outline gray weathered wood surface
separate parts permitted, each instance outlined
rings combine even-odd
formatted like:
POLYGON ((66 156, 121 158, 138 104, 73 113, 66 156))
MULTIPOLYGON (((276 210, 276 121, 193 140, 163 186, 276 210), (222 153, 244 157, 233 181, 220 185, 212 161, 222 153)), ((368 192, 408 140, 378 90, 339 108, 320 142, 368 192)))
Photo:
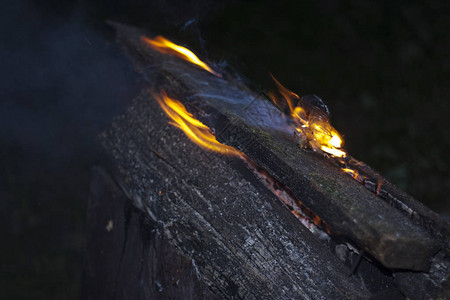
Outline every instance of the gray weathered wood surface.
MULTIPOLYGON (((269 189, 251 172, 247 162, 239 158, 228 158, 206 152, 188 140, 180 130, 167 124, 168 120, 148 90, 143 92, 123 115, 101 137, 104 152, 108 158, 105 163, 122 189, 138 208, 160 225, 161 231, 182 254, 192 260, 197 267, 204 283, 219 296, 226 298, 296 298, 313 299, 368 298, 384 290, 367 283, 367 276, 349 277, 348 258, 346 265, 329 247, 345 246, 348 242, 358 249, 363 249, 388 269, 405 269, 396 279, 403 293, 412 298, 417 294, 409 291, 405 283, 412 280, 410 270, 422 271, 419 281, 431 285, 426 295, 442 295, 449 271, 448 254, 448 226, 440 217, 408 196, 395 198, 410 201, 403 204, 414 211, 407 214, 400 204, 384 200, 343 173, 336 164, 321 155, 299 148, 284 126, 280 126, 280 113, 264 99, 260 99, 241 82, 229 77, 217 78, 176 58, 153 51, 139 40, 143 32, 134 28, 113 24, 118 33, 118 41, 147 81, 149 89, 164 90, 184 103, 200 119, 214 130, 219 140, 244 152, 253 164, 266 171, 309 210, 319 217, 330 231, 333 239, 343 240, 342 245, 322 240, 305 228, 269 189)), ((371 267, 380 282, 387 282, 388 291, 392 280, 383 277, 380 267, 371 267)), ((391 196, 401 194, 394 186, 386 184, 391 196)))
POLYGON ((136 208, 123 193, 108 173, 102 167, 94 167, 92 172, 89 205, 87 219, 87 248, 85 258, 85 266, 83 280, 83 299, 143 299, 147 300, 164 299, 222 299, 212 293, 201 280, 191 260, 173 247, 169 240, 159 233, 159 226, 143 213, 136 208))
MULTIPOLYGON (((218 132, 218 138, 224 142, 244 151, 251 160, 289 188, 302 203, 325 221, 333 233, 349 237, 357 244, 387 267, 416 270, 429 270, 430 260, 439 248, 438 243, 423 226, 419 226, 407 215, 398 210, 392 209, 386 202, 356 183, 339 169, 319 155, 299 149, 297 145, 290 140, 267 134, 267 128, 279 123, 279 118, 265 99, 255 99, 256 95, 238 81, 231 79, 219 79, 182 61, 154 51, 139 39, 144 33, 133 28, 117 25, 118 39, 139 70, 148 78, 150 86, 155 89, 166 89, 186 103, 194 105, 204 112, 208 112, 211 107, 219 111, 211 114, 211 118, 203 118, 204 122, 218 132), (233 124, 233 135, 222 129, 228 127, 231 119, 233 124), (227 121, 217 117, 218 113, 226 117, 227 121), (262 115, 272 116, 261 121, 262 115)), ((444 240, 440 247, 448 247, 448 236, 444 240)), ((433 219, 440 220, 438 214, 433 214, 433 219)), ((422 211, 427 209, 416 204, 422 211)), ((415 207, 409 204, 413 211, 415 207)))
POLYGON ((186 138, 180 130, 167 123, 167 119, 155 100, 145 92, 135 102, 127 114, 116 121, 112 129, 103 136, 103 145, 109 152, 119 173, 116 177, 120 180, 121 185, 137 207, 144 211, 162 226, 162 231, 181 251, 195 262, 204 281, 226 299, 231 295, 251 299, 283 298, 288 299, 303 297, 313 299, 317 297, 325 299, 366 298, 370 295, 364 286, 353 277, 348 277, 349 269, 344 265, 309 231, 298 221, 296 217, 247 170, 239 158, 228 158, 206 153, 186 138))

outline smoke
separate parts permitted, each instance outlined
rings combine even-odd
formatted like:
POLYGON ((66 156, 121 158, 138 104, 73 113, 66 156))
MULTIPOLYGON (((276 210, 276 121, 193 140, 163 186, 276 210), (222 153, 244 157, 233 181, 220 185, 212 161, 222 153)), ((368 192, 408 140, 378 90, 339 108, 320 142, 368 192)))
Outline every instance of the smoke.
POLYGON ((129 63, 114 43, 108 42, 104 35, 88 25, 83 16, 71 7, 64 7, 52 13, 25 1, 11 1, 2 4, 0 16, 0 32, 2 39, 0 46, 0 138, 1 144, 0 201, 0 232, 6 238, 0 247, 0 255, 8 264, 8 269, 0 268, 0 277, 6 281, 0 294, 0 298, 11 299, 22 293, 32 293, 34 298, 76 298, 79 291, 82 255, 82 236, 85 213, 84 209, 88 197, 90 169, 95 162, 94 152, 96 135, 111 122, 112 118, 122 112, 127 101, 133 98, 137 88, 135 84, 137 76, 129 63), (27 285, 28 291, 17 289, 18 285, 23 286, 27 285))
POLYGON ((126 104, 138 92, 137 75, 129 62, 112 40, 113 36, 103 21, 109 19, 146 27, 160 33, 182 34, 197 42, 200 48, 205 45, 198 27, 198 18, 207 15, 208 7, 219 7, 208 2, 189 1, 191 5, 182 1, 159 1, 151 2, 136 0, 130 5, 129 1, 95 1, 75 0, 71 3, 54 1, 36 2, 21 0, 2 3, 0 14, 0 32, 2 39, 0 46, 0 163, 1 167, 0 178, 0 233, 5 238, 0 247, 0 255, 9 267, 0 266, 0 275, 4 288, 0 292, 0 298, 9 299, 29 297, 47 299, 51 298, 76 299, 80 292, 85 211, 89 190, 90 169, 95 163, 96 137, 101 130, 109 125, 113 117, 122 113, 126 104))
POLYGON ((132 69, 115 46, 107 43, 104 38, 84 24, 81 15, 72 15, 66 20, 54 18, 45 13, 40 13, 31 3, 11 3, 12 12, 1 20, 2 36, 6 36, 6 42, 0 45, 3 72, 0 82, 1 97, 0 112, 0 126, 2 139, 25 148, 29 153, 49 161, 69 159, 78 152, 88 150, 96 133, 99 129, 110 121, 111 117, 120 112, 125 100, 130 97, 132 85, 135 78, 132 69), (26 22, 15 23, 10 21, 18 17, 26 22))

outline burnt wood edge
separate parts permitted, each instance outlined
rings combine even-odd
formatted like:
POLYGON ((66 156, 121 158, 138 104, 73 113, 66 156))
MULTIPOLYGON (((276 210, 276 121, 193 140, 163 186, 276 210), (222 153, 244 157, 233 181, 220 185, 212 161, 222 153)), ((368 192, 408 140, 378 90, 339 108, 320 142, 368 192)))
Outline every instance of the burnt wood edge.
MULTIPOLYGON (((427 207, 419 201, 398 188, 369 166, 363 163, 357 161, 355 165, 348 164, 357 171, 364 178, 359 182, 370 191, 378 196, 378 197, 405 214, 417 224, 427 230, 440 244, 443 249, 450 251, 450 221, 446 220, 440 215, 427 207)), ((339 159, 336 159, 332 162, 338 166, 343 166, 339 159)), ((349 156, 346 160, 351 162, 353 158, 349 156)), ((331 164, 332 160, 329 161, 331 164)), ((347 163, 345 166, 348 167, 347 163)))

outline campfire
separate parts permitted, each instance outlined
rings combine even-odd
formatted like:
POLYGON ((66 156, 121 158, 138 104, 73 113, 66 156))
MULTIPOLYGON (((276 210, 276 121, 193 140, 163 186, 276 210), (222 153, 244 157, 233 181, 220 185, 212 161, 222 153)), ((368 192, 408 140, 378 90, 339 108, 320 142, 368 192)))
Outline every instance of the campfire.
MULTIPOLYGON (((283 86, 272 76, 273 79, 279 88, 278 92, 279 96, 275 93, 271 93, 270 97, 274 104, 282 110, 287 106, 289 108, 288 115, 289 121, 296 123, 295 128, 298 134, 304 137, 311 148, 315 151, 322 151, 329 154, 334 157, 345 157, 346 153, 340 149, 343 144, 343 140, 339 133, 332 126, 330 122, 328 109, 321 99, 316 96, 305 98, 301 98, 296 94, 290 91, 283 86)), ((161 36, 158 36, 153 39, 143 36, 141 38, 143 42, 149 45, 154 49, 163 53, 174 55, 207 71, 216 76, 221 77, 221 75, 215 71, 204 62, 199 59, 194 53, 186 48, 176 44, 161 36)), ((165 102, 171 102, 172 100, 164 95, 165 102)), ((173 119, 173 115, 167 114, 173 119)), ((165 95, 165 91, 161 92, 165 95)), ((168 111, 163 108, 166 113, 168 111)), ((163 102, 159 101, 160 105, 163 102)))
MULTIPOLYGON (((275 90, 259 94, 247 87, 246 83, 213 63, 202 60, 201 55, 162 36, 151 38, 142 30, 113 23, 118 35, 118 42, 139 71, 145 76, 147 84, 125 115, 117 119, 113 126, 100 137, 111 164, 115 180, 134 206, 155 224, 152 230, 168 240, 164 247, 176 249, 178 254, 192 263, 191 274, 197 274, 195 279, 223 298, 343 298, 364 299, 379 294, 416 296, 409 286, 412 279, 429 286, 430 275, 444 282, 450 272, 450 264, 446 258, 449 238, 449 225, 437 215, 387 181, 367 165, 355 159, 345 150, 343 137, 331 124, 329 109, 320 97, 313 95, 300 96, 286 88, 274 77, 275 90)), ((440 284, 426 290, 421 296, 440 296, 444 288, 440 284)), ((171 259, 162 264, 171 265, 171 259)))
MULTIPOLYGON (((351 157, 351 164, 345 160, 347 153, 342 149, 344 141, 338 131, 331 125, 330 112, 323 100, 314 95, 301 97, 284 87, 275 77, 271 75, 278 89, 269 93, 269 97, 277 108, 282 112, 287 123, 294 123, 294 128, 301 147, 308 147, 314 151, 321 152, 327 154, 332 158, 338 158, 344 173, 348 174, 357 181, 363 184, 368 178, 360 173, 354 166, 360 166, 364 164, 351 157)), ((243 155, 243 153, 227 145, 222 144, 217 141, 212 131, 205 125, 193 117, 179 101, 168 97, 165 91, 160 91, 161 95, 155 97, 163 110, 172 120, 171 124, 181 129, 189 139, 207 151, 211 151, 223 154, 236 155, 243 155)), ((162 36, 157 36, 152 39, 141 35, 141 41, 158 51, 169 55, 173 55, 194 65, 218 77, 223 76, 215 71, 208 65, 202 61, 190 50, 174 43, 162 36)), ((379 195, 382 182, 379 178, 375 194, 379 195)), ((286 128, 290 127, 286 123, 286 128)))

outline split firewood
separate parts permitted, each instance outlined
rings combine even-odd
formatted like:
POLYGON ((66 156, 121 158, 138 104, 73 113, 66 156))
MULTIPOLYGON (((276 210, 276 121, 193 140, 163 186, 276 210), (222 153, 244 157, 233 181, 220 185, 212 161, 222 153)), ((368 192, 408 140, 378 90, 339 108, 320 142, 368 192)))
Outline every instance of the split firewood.
MULTIPOLYGON (((184 50, 169 48, 171 42, 161 37, 153 38, 145 31, 111 22, 117 32, 118 42, 146 81, 146 87, 124 115, 118 118, 100 138, 105 158, 103 164, 125 195, 150 222, 179 254, 191 261, 199 275, 196 282, 221 298, 276 299, 309 298, 338 299, 345 298, 358 299, 376 296, 443 297, 448 290, 449 266, 449 224, 435 213, 385 180, 366 165, 355 160, 342 149, 336 139, 341 137, 330 128, 330 145, 319 144, 318 131, 328 123, 319 99, 303 99, 303 106, 291 107, 288 114, 265 96, 250 90, 245 83, 229 74, 205 63, 184 50), (424 287, 420 293, 409 285, 424 287)), ((281 89, 281 94, 288 98, 297 96, 281 89)))

